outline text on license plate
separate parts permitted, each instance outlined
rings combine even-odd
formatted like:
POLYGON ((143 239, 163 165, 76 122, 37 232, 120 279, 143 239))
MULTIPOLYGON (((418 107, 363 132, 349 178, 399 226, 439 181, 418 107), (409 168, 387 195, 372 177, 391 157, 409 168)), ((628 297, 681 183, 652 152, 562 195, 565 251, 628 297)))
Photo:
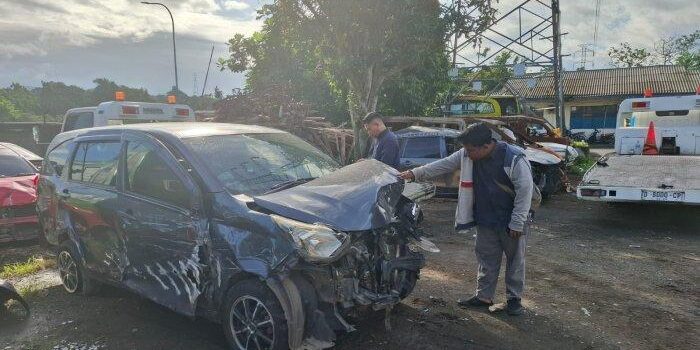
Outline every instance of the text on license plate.
POLYGON ((661 201, 678 202, 682 202, 685 197, 685 192, 681 191, 659 191, 641 190, 641 200, 661 201))

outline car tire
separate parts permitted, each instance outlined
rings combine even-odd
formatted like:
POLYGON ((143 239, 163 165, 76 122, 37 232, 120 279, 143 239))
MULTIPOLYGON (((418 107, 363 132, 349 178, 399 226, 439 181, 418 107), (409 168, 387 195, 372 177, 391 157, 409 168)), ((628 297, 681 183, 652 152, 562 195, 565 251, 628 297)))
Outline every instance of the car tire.
POLYGON ((562 185, 561 173, 560 169, 556 166, 550 166, 543 172, 542 176, 544 176, 544 185, 541 190, 542 198, 545 199, 549 199, 552 195, 556 193, 561 189, 562 185))
POLYGON ((222 312, 222 323, 227 340, 231 349, 239 350, 254 349, 264 349, 279 350, 288 349, 288 332, 287 323, 282 306, 273 292, 261 282, 253 280, 247 280, 234 285, 229 291, 222 312))
POLYGON ((84 268, 79 259, 74 246, 71 241, 65 241, 60 246, 57 258, 57 266, 64 290, 70 294, 91 295, 96 294, 98 287, 97 282, 87 276, 84 268))

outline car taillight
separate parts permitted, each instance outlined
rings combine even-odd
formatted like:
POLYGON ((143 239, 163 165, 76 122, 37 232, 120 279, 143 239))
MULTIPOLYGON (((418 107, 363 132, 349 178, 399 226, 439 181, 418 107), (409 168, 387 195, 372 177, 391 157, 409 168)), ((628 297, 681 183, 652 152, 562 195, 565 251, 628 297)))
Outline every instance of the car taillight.
POLYGON ((185 108, 176 108, 176 115, 179 116, 185 116, 185 117, 189 116, 189 109, 185 108))
POLYGON ((37 174, 33 179, 34 188, 35 187, 37 187, 39 182, 39 175, 37 174))
POLYGON ((138 106, 122 106, 122 114, 127 115, 134 115, 139 114, 139 110, 138 106))
POLYGON ((633 102, 632 104, 632 108, 648 108, 649 106, 649 101, 640 101, 638 102, 633 102))
POLYGON ((603 197, 607 195, 607 191, 606 190, 598 189, 582 189, 580 190, 581 196, 592 197, 603 197))

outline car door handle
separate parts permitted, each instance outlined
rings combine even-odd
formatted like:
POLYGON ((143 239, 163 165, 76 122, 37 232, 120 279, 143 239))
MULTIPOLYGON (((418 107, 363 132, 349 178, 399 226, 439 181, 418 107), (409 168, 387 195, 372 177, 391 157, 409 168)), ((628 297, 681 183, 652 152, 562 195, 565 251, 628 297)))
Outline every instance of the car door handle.
POLYGON ((70 198, 71 195, 69 190, 68 189, 64 189, 57 195, 60 197, 64 199, 70 198))
POLYGON ((132 209, 126 209, 118 212, 121 218, 134 221, 135 219, 136 221, 136 217, 135 217, 132 209))
POLYGON ((133 210, 129 209, 124 210, 118 211, 119 218, 120 224, 122 229, 125 229, 133 225, 137 220, 133 213, 133 210))

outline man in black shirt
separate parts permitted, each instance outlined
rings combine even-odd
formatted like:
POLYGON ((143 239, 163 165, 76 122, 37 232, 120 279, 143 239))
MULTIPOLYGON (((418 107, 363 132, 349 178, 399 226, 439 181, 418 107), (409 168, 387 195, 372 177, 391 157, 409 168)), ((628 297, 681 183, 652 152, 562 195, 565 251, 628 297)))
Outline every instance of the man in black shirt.
POLYGON ((364 128, 372 139, 372 144, 369 150, 368 157, 382 162, 392 167, 397 168, 399 164, 399 144, 396 135, 386 127, 380 114, 376 112, 370 112, 363 119, 364 128))

